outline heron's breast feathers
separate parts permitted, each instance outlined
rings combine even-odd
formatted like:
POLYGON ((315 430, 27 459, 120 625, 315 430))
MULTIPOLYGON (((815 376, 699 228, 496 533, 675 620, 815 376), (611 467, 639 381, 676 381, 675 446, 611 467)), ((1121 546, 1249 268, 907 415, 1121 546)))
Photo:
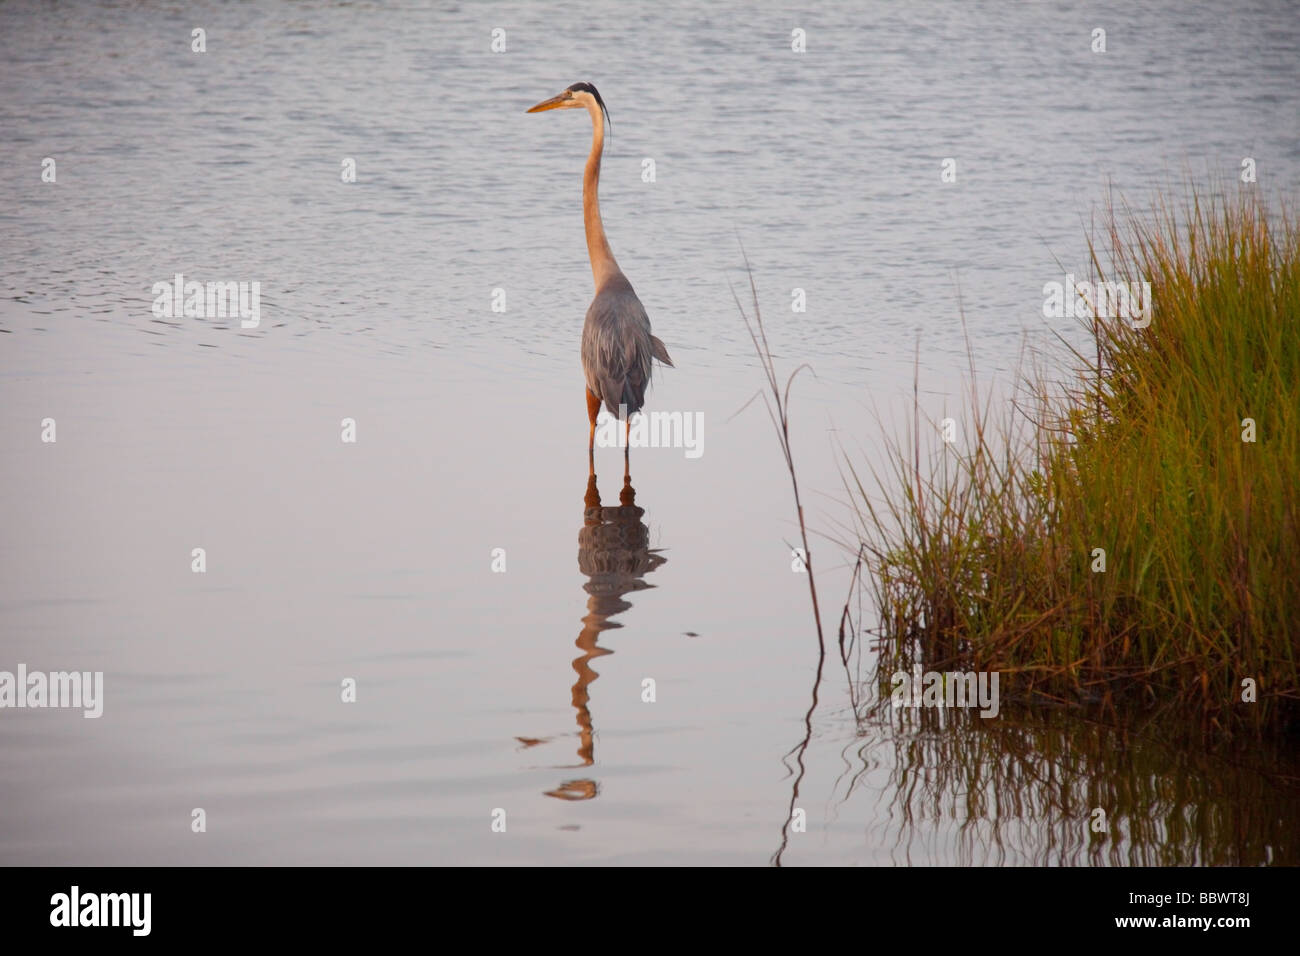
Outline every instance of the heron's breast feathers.
POLYGON ((582 362, 588 386, 615 415, 619 405, 626 405, 629 414, 641 408, 650 378, 653 358, 672 365, 663 343, 652 334, 649 319, 641 304, 624 279, 623 288, 606 286, 600 290, 588 309, 582 337, 582 362))

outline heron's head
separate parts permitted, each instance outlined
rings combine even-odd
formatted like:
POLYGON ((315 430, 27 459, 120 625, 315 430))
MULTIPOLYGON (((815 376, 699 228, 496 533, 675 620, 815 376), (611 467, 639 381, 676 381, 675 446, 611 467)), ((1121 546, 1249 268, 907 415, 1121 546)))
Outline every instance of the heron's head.
POLYGON ((608 119, 609 115, 602 98, 596 88, 590 83, 580 82, 572 85, 559 94, 532 107, 526 112, 533 113, 556 109, 591 109, 593 105, 598 107, 602 117, 608 119))

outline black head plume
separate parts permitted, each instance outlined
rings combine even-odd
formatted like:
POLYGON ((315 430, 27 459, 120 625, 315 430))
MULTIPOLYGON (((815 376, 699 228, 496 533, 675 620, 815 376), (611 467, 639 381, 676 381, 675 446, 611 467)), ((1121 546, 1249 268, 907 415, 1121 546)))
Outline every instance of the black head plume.
POLYGON ((594 97, 601 108, 602 113, 612 130, 612 118, 600 94, 594 85, 586 82, 578 82, 568 87, 566 91, 571 92, 581 91, 589 93, 594 97))

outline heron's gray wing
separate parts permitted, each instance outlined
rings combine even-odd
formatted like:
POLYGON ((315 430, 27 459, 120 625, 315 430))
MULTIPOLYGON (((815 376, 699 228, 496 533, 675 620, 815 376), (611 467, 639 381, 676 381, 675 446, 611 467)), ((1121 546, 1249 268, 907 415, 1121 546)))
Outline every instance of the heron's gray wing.
POLYGON ((658 337, 651 335, 650 339, 652 346, 653 356, 664 364, 670 367, 676 367, 670 358, 665 345, 658 337))
POLYGON ((643 307, 630 286, 625 282, 607 285, 598 292, 587 312, 582 340, 582 361, 588 386, 604 403, 611 414, 618 415, 621 404, 629 415, 641 409, 650 377, 655 348, 649 320, 643 307))

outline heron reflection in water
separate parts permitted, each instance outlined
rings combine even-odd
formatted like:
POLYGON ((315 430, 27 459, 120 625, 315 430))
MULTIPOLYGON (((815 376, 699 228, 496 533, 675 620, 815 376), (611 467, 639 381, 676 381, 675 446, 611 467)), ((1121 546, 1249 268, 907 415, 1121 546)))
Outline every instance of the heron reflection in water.
MULTIPOLYGON (((582 618, 583 627, 575 643, 582 653, 571 662, 578 679, 572 687, 571 698, 579 728, 578 767, 591 767, 594 763, 594 736, 589 687, 600 676, 591 666, 592 659, 614 652, 599 646, 598 639, 603 631, 624 626, 612 619, 633 606, 625 597, 631 592, 654 587, 643 579, 667 560, 659 550, 649 548, 649 529, 644 521, 645 509, 635 504, 635 492, 629 476, 625 475, 617 506, 602 506, 595 475, 590 473, 585 491, 583 525, 579 532, 578 565, 588 579, 583 588, 587 595, 587 614, 582 618)), ((566 781, 545 795, 567 800, 586 800, 597 796, 599 788, 595 780, 585 777, 566 781)))

